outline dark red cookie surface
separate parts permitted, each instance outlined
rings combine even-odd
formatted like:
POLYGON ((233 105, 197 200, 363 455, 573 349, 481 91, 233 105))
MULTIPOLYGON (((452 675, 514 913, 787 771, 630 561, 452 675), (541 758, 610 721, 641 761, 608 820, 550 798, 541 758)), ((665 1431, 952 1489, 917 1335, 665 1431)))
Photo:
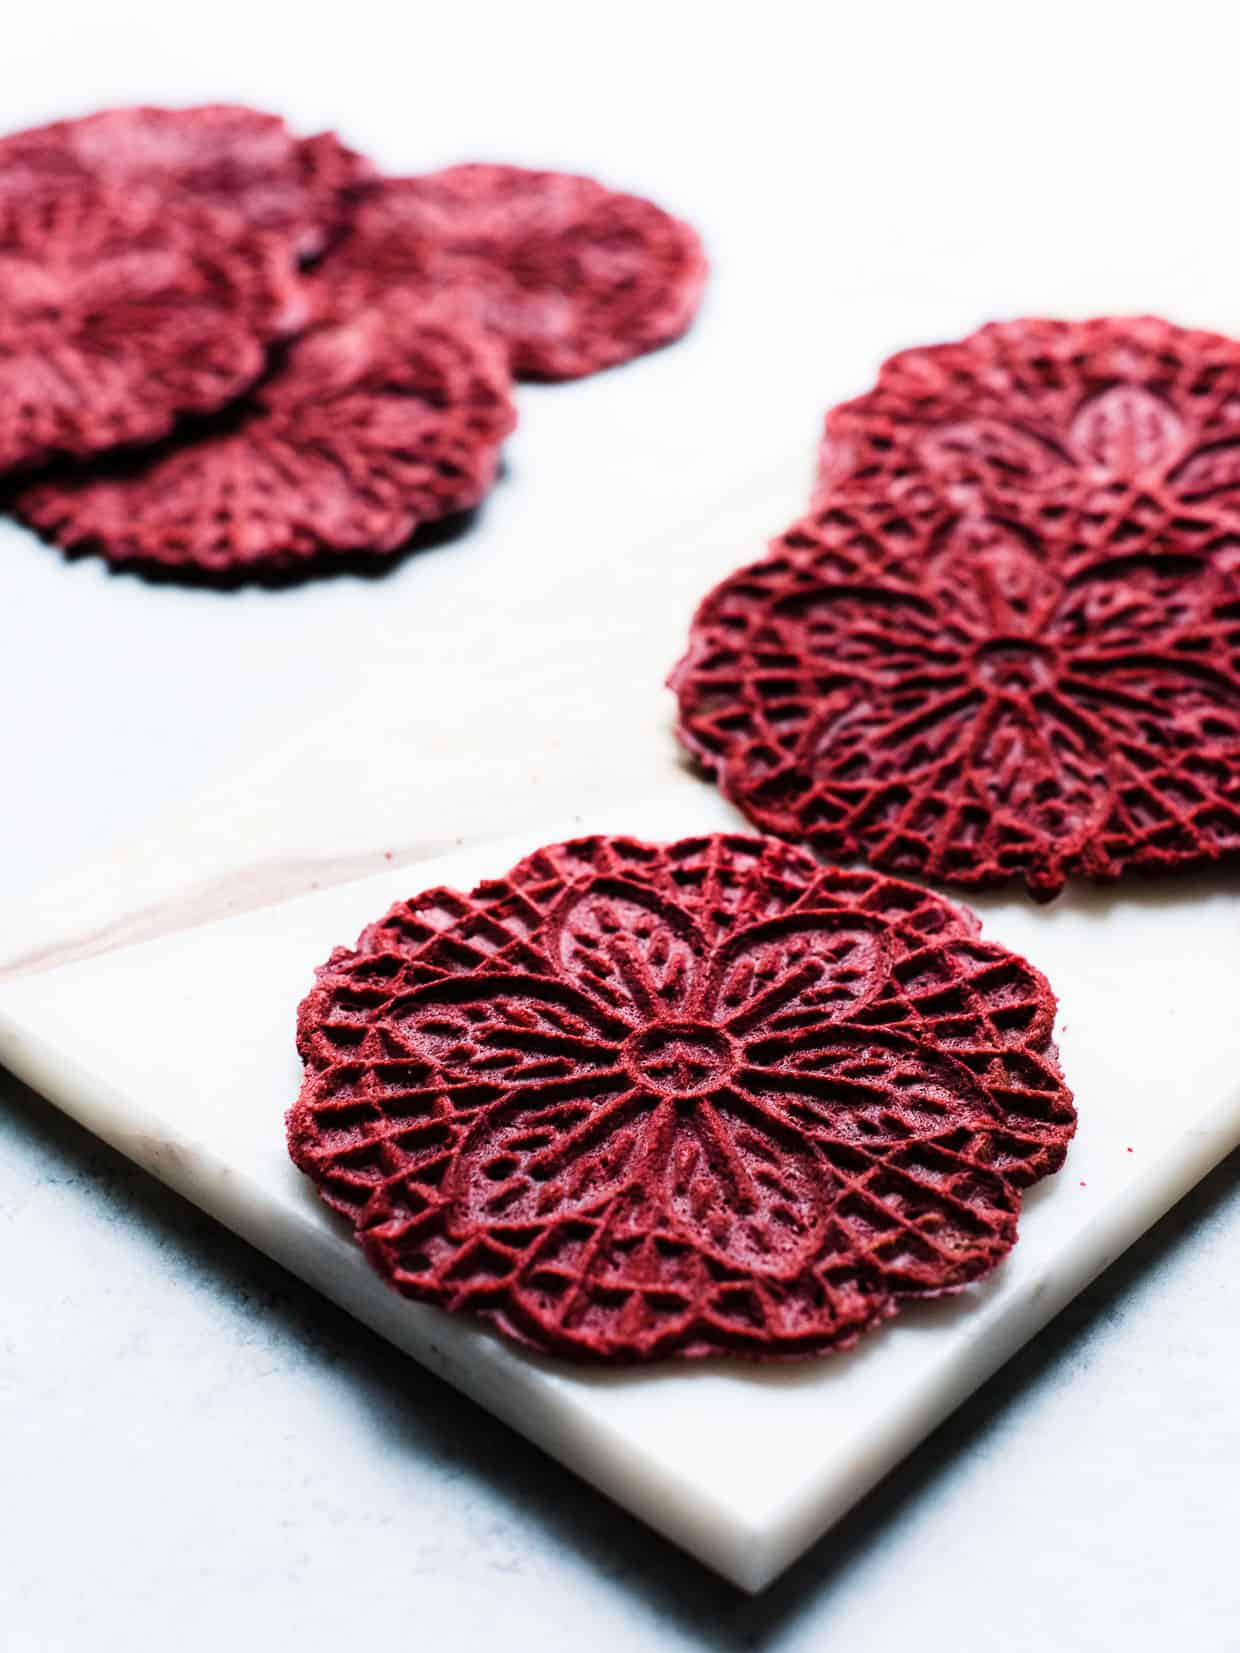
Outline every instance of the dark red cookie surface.
POLYGON ((544 848, 469 895, 438 888, 400 905, 327 962, 298 1016, 306 1082, 287 1120, 291 1155, 329 1205, 349 1219, 375 1268, 407 1296, 486 1319, 513 1340, 574 1359, 624 1361, 731 1354, 788 1359, 843 1347, 896 1310, 899 1299, 953 1292, 988 1272, 1015 1242, 1021 1187, 1059 1168, 1076 1119, 1051 1038, 1055 999, 1043 977, 1021 959, 979 938, 975 919, 928 892, 873 874, 820 869, 807 855, 776 841, 716 835, 661 845, 598 837, 544 848))
POLYGON ((1070 321, 1027 319, 989 325, 959 342, 904 351, 883 364, 875 389, 826 415, 818 498, 863 494, 914 510, 930 496, 946 499, 956 510, 1005 509, 1015 501, 1049 516, 1063 508, 1078 511, 1077 533, 1109 547, 1121 527, 1147 543, 1155 533, 1163 553, 1190 546, 1240 523, 1240 343, 1212 333, 1186 330, 1151 316, 1070 321))
POLYGON ((1173 552, 1126 520, 1104 541, 1090 507, 1044 513, 1009 500, 1006 516, 939 503, 864 500, 841 494, 776 542, 770 559, 736 572, 705 599, 693 623, 689 651, 674 673, 682 739, 756 825, 835 856, 858 857, 885 869, 978 889, 1022 877, 1035 898, 1050 898, 1072 874, 1107 881, 1130 869, 1153 872, 1203 865, 1240 853, 1240 560, 1232 542, 1182 537, 1173 552))
POLYGON ((515 422, 504 352, 460 309, 393 298, 346 321, 318 326, 296 340, 260 384, 218 422, 181 434, 163 448, 38 480, 17 495, 14 508, 25 521, 69 550, 98 552, 114 564, 233 577, 286 571, 325 553, 387 553, 404 544, 419 525, 476 505, 495 478, 500 443, 515 422))
POLYGON ((281 250, 264 236, 241 235, 202 219, 188 226, 140 199, 133 200, 91 187, 28 197, 0 192, 0 473, 63 455, 83 455, 164 436, 178 415, 212 413, 255 381, 264 368, 268 342, 305 319, 305 297, 281 250))
POLYGON ((423 176, 384 180, 363 192, 347 236, 322 267, 323 279, 332 290, 362 301, 400 286, 472 294, 484 323, 509 344, 513 373, 522 378, 561 380, 590 374, 670 342, 686 330, 696 311, 707 269, 695 231, 644 199, 611 191, 587 177, 494 165, 463 165, 423 176))
POLYGON ((12 134, 0 140, 0 195, 34 196, 68 187, 96 185, 129 197, 148 195, 166 210, 189 211, 199 208, 235 214, 247 227, 283 238, 296 256, 317 253, 343 218, 346 190, 371 173, 370 165, 327 132, 303 140, 290 132, 280 117, 241 106, 220 104, 186 108, 134 107, 113 109, 12 134))

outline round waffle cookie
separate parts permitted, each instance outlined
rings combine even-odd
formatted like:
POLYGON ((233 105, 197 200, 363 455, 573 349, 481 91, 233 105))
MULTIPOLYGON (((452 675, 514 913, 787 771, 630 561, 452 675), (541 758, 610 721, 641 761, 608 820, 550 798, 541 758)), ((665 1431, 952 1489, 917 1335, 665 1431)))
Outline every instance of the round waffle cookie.
POLYGON ((153 441, 168 432, 178 415, 213 413, 255 381, 265 366, 267 344, 305 319, 305 298, 281 251, 267 237, 236 233, 234 227, 203 218, 190 225, 164 214, 149 202, 87 187, 28 197, 0 192, 0 472, 40 463, 59 455, 87 456, 119 445, 153 441))
POLYGON ((420 525, 475 506, 495 479, 500 444, 515 422, 504 352, 458 307, 420 303, 398 295, 347 320, 321 325, 295 340, 257 388, 218 420, 178 434, 167 446, 36 481, 16 495, 15 510, 33 528, 73 552, 97 552, 112 563, 172 574, 187 572, 230 579, 285 572, 332 553, 382 554, 400 548, 420 525))
POLYGON ((1106 882, 1131 869, 1154 873, 1209 863, 1240 853, 1240 558, 1230 542, 1182 536, 1174 549, 1120 530, 1104 545, 1090 507, 1046 514, 1010 501, 1007 516, 839 496, 776 542, 769 560, 735 572, 704 600, 693 622, 689 651, 673 674, 682 739, 755 825, 834 856, 856 857, 893 871, 978 889, 1022 877, 1035 899, 1050 899, 1072 874, 1106 882))
POLYGON ((730 1354, 788 1359, 842 1348, 895 1311, 901 1300, 954 1292, 991 1270, 1015 1242, 1021 1189, 1060 1167, 1076 1121, 1051 1037, 1055 999, 1040 973, 979 935, 975 919, 927 891, 872 874, 822 870, 806 854, 772 840, 714 835, 663 845, 600 836, 544 848, 468 895, 437 888, 399 905, 324 965, 298 1016, 306 1081, 287 1121, 291 1155, 330 1206, 349 1220, 375 1269, 408 1297, 483 1318, 515 1341, 572 1359, 615 1362, 730 1354))
POLYGON ((30 197, 94 184, 128 197, 148 195, 166 212, 188 213, 201 208, 232 213, 247 227, 281 238, 294 256, 317 254, 343 220, 348 189, 371 172, 370 165, 327 132, 305 139, 294 137, 280 117, 240 106, 220 104, 186 108, 134 107, 113 109, 12 134, 0 141, 0 195, 30 197))
POLYGON ((1108 549, 1122 532, 1135 550, 1154 543, 1162 553, 1192 547, 1240 524, 1240 343, 1215 334, 1186 330, 1152 316, 1076 322, 1028 319, 989 325, 959 342, 904 351, 883 364, 875 389, 827 414, 820 457, 819 500, 862 494, 911 511, 944 497, 956 510, 1007 510, 1014 504, 1051 520, 1062 510, 1075 510, 1077 534, 1108 549))
POLYGON ((320 271, 332 304, 364 302, 397 286, 471 294, 486 325, 508 344, 513 374, 526 379, 563 380, 594 373, 670 342, 685 331, 697 309, 707 265, 695 231, 646 200, 608 190, 590 178, 502 165, 462 165, 429 175, 380 181, 362 191, 348 233, 320 271))

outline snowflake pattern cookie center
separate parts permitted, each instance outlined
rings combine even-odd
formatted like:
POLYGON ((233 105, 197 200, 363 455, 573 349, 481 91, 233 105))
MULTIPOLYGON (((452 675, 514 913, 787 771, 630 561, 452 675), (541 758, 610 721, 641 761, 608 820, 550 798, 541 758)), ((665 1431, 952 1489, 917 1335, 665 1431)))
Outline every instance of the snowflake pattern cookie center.
POLYGON ((638 1030, 625 1042, 621 1054, 626 1070, 638 1085, 675 1098, 695 1097, 715 1091, 729 1080, 741 1058, 736 1043, 725 1031, 705 1023, 691 1022, 659 1024, 638 1030))
POLYGON ((988 691, 1000 695, 1012 694, 1023 697, 1034 691, 1052 687, 1058 670, 1057 654, 1054 649, 1038 639, 1002 635, 984 640, 975 647, 972 659, 973 669, 979 681, 988 691))

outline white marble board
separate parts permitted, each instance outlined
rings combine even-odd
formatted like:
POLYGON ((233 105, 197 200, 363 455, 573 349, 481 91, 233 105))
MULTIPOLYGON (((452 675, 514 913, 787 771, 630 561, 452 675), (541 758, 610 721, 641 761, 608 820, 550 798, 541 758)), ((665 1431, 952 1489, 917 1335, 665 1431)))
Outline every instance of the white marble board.
POLYGON ((1047 909, 1018 898, 975 902, 989 935, 1028 955, 1049 974, 1061 998, 1060 1045, 1082 1119, 1065 1171, 1028 1196, 1020 1245, 990 1281, 952 1300, 909 1310, 847 1355, 774 1370, 731 1364, 602 1373, 531 1358, 476 1327, 403 1300, 372 1275, 351 1240, 285 1158, 281 1119, 299 1083, 292 1017, 315 964, 396 898, 433 882, 465 886, 504 869, 536 843, 584 829, 623 830, 662 838, 737 823, 731 809, 683 773, 670 773, 656 797, 613 805, 587 819, 548 820, 513 837, 267 904, 37 972, 17 974, 0 986, 0 1060, 52 1101, 743 1588, 760 1590, 1240 1139, 1240 1019, 1234 1015, 1236 965, 1240 957, 1240 877, 1169 881, 1105 893, 1072 892, 1047 909))

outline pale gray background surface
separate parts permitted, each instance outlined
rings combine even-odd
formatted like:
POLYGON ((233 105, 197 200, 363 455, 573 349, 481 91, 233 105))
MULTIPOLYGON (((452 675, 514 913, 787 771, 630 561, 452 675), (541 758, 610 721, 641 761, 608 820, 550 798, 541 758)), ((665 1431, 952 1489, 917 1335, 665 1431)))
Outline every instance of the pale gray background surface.
MULTIPOLYGON (((541 1649, 595 1648, 944 1649, 1240 1648, 1240 1409, 1236 1397, 1240 1163, 1228 1162, 770 1592, 747 1602, 23 1090, 0 1088, 0 1644, 16 1652, 273 1645, 541 1649)), ((657 195, 705 226, 718 269, 709 307, 690 345, 612 383, 640 419, 643 396, 678 396, 706 424, 722 478, 740 472, 771 397, 811 435, 822 404, 863 384, 886 350, 973 325, 980 267, 996 314, 1055 308, 1057 267, 1094 276, 1098 306, 1169 308, 1177 261, 1201 305, 1175 319, 1240 329, 1240 265, 1233 224, 1235 39, 1222 36, 1215 8, 1039 7, 1036 29, 994 7, 876 8, 872 23, 771 4, 730 25, 716 6, 402 8, 356 1, 321 15, 225 0, 197 11, 154 4, 29 9, 5 22, 3 122, 12 126, 101 102, 232 95, 284 109, 306 127, 335 123, 394 170, 477 156, 576 166, 657 195), (815 317, 844 305, 854 322, 825 363, 814 352, 815 317), (875 231, 874 192, 891 208, 875 231)), ((468 576, 469 542, 403 564, 392 577, 236 597, 157 590, 59 559, 19 533, 0 530, 0 677, 8 707, 1 903, 189 791, 351 670, 332 638, 363 635, 370 604, 410 606, 468 576)), ((513 485, 534 486, 558 418, 550 390, 531 400, 513 485)))

